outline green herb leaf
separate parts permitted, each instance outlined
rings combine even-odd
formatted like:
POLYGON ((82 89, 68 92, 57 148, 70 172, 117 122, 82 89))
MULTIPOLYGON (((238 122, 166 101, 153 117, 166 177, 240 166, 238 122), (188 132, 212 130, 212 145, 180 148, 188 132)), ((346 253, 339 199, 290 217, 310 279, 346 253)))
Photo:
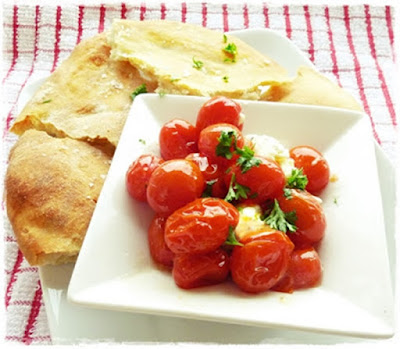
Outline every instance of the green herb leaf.
POLYGON ((180 80, 180 78, 172 78, 171 77, 170 82, 175 82, 180 80))
POLYGON ((284 192, 284 196, 288 199, 292 199, 293 196, 292 195, 291 189, 285 187, 283 190, 284 192))
POLYGON ((136 96, 140 95, 138 94, 146 93, 148 92, 145 84, 142 84, 136 88, 131 94, 131 96, 130 94, 132 100, 134 100, 136 96))
POLYGON ((257 167, 261 164, 261 160, 257 158, 254 158, 254 151, 250 148, 246 146, 243 147, 243 149, 238 148, 235 143, 235 151, 239 156, 238 160, 237 158, 237 163, 240 167, 241 168, 241 172, 244 173, 251 169, 251 168, 255 166, 257 167))
POLYGON ((203 67, 204 63, 202 61, 198 60, 197 61, 194 57, 192 58, 193 62, 193 66, 194 68, 199 70, 203 67))
POLYGON ((274 202, 274 206, 272 210, 269 215, 265 218, 264 222, 272 228, 286 233, 287 231, 292 232, 296 232, 297 228, 294 223, 297 219, 296 213, 295 211, 291 211, 287 213, 283 212, 280 207, 278 202, 275 198, 274 202))
POLYGON ((229 160, 233 158, 233 153, 231 150, 232 144, 235 142, 236 138, 236 132, 234 131, 222 131, 220 136, 218 139, 219 142, 215 150, 217 156, 225 157, 225 158, 229 160))
POLYGON ((164 91, 159 91, 158 94, 160 97, 164 97, 166 94, 166 92, 164 91))
POLYGON ((223 36, 223 42, 226 43, 227 43, 228 39, 226 35, 224 33, 223 36))
POLYGON ((52 100, 53 99, 49 99, 44 101, 43 100, 42 104, 46 104, 51 102, 52 100))
POLYGON ((236 182, 236 178, 235 174, 232 174, 229 187, 228 192, 225 198, 226 201, 230 202, 239 200, 240 198, 247 199, 248 197, 248 193, 251 191, 249 187, 241 185, 237 183, 236 182))
POLYGON ((202 194, 202 197, 211 197, 212 195, 212 187, 217 181, 217 179, 215 179, 206 182, 206 187, 202 194))
POLYGON ((244 245, 237 240, 234 228, 231 226, 229 226, 229 234, 227 240, 225 242, 226 245, 238 246, 242 246, 244 245))
POLYGON ((143 144, 144 145, 146 145, 146 141, 143 139, 139 139, 139 142, 143 144))
POLYGON ((338 201, 337 198, 334 198, 333 203, 334 201, 334 204, 338 205, 338 201))
POLYGON ((223 78, 222 78, 225 83, 228 83, 229 81, 229 77, 227 76, 223 76, 223 78))
POLYGON ((225 53, 229 55, 229 57, 224 60, 225 62, 229 61, 234 62, 236 61, 236 57, 238 52, 237 51, 237 46, 233 43, 228 43, 228 44, 223 50, 225 53))
POLYGON ((303 170, 302 168, 298 169, 299 168, 294 168, 296 169, 293 169, 289 178, 287 178, 287 186, 288 188, 304 190, 308 182, 306 175, 304 175, 303 170))

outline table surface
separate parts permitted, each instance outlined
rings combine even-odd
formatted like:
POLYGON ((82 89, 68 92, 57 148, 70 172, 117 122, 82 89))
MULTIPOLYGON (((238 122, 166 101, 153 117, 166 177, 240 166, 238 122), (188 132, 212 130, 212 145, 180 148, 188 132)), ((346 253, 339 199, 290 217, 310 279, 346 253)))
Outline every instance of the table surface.
MULTIPOLYGON (((394 7, 361 5, 348 6, 294 5, 270 6, 260 3, 226 4, 211 2, 186 2, 130 5, 125 3, 84 6, 74 5, 17 5, 7 4, 3 6, 3 62, 2 77, 4 102, 3 106, 2 161, 2 182, 7 165, 8 152, 18 138, 8 131, 17 115, 16 109, 18 98, 26 85, 52 72, 67 57, 78 42, 110 27, 113 18, 123 18, 139 20, 154 19, 166 19, 199 24, 215 30, 230 31, 251 28, 270 28, 288 37, 303 51, 321 72, 347 90, 360 102, 369 118, 374 137, 389 158, 396 162, 396 141, 398 133, 394 91, 395 82, 394 7)), ((6 341, 23 343, 50 344, 51 340, 37 267, 30 267, 19 250, 5 211, 3 202, 5 258, 5 276, 6 341)))

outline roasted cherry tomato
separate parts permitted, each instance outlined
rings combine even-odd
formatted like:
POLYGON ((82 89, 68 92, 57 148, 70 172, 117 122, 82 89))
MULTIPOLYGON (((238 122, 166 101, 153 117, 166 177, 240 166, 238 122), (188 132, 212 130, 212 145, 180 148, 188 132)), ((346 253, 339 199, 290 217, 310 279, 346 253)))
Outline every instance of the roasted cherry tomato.
POLYGON ((165 228, 165 240, 168 247, 175 253, 206 253, 214 250, 221 246, 226 240, 229 234, 230 227, 235 228, 238 223, 239 218, 239 214, 237 210, 234 206, 223 200, 215 198, 202 198, 194 201, 179 209, 168 217, 165 228))
POLYGON ((198 166, 191 161, 181 159, 176 160, 170 160, 163 163, 155 170, 150 178, 147 189, 147 200, 149 204, 155 212, 167 215, 172 213, 177 209, 183 206, 201 196, 204 189, 204 178, 198 166))
POLYGON ((168 160, 181 158, 185 158, 189 154, 195 152, 199 149, 197 147, 198 133, 197 128, 188 122, 188 121, 180 119, 174 119, 164 124, 160 131, 159 137, 160 151, 161 155, 164 160, 168 160))
POLYGON ((126 174, 126 184, 127 190, 131 197, 143 202, 147 201, 146 196, 146 192, 149 180, 151 176, 154 171, 163 161, 162 159, 154 155, 149 154, 145 154, 140 156, 131 164, 126 174))
POLYGON ((296 250, 292 252, 287 272, 283 278, 273 287, 273 290, 282 292, 291 293, 297 289, 314 287, 320 284, 322 277, 322 268, 320 259, 318 254, 312 246, 308 248, 296 250))
POLYGON ((226 97, 222 96, 216 96, 205 102, 199 111, 197 117, 196 126, 199 131, 211 125, 219 123, 226 123, 231 124, 235 126, 241 131, 243 127, 243 121, 241 117, 241 111, 242 109, 240 104, 226 97))
POLYGON ((298 146, 290 149, 290 156, 294 161, 295 167, 303 169, 303 173, 307 176, 308 183, 305 189, 312 194, 316 195, 322 191, 327 185, 329 181, 330 173, 328 163, 321 153, 313 147, 309 146, 298 146))
POLYGON ((228 253, 221 249, 219 249, 203 254, 180 254, 175 256, 173 270, 173 276, 176 284, 180 287, 186 289, 216 284, 225 281, 229 273, 229 258, 228 253))
POLYGON ((325 232, 326 222, 322 207, 316 198, 306 191, 291 189, 290 192, 290 196, 285 196, 283 195, 277 198, 280 208, 287 213, 293 211, 296 213, 296 217, 295 224, 298 229, 294 232, 289 232, 287 233, 289 237, 293 242, 297 248, 307 247, 312 246, 322 240, 325 232))
POLYGON ((288 241, 283 233, 276 231, 273 233, 250 237, 246 243, 242 246, 235 246, 232 253, 230 261, 231 265, 231 275, 233 280, 243 291, 251 293, 257 293, 269 290, 272 287, 285 275, 288 267, 291 253, 293 249, 293 245, 288 241))
POLYGON ((273 160, 258 156, 255 156, 254 159, 258 159, 261 163, 257 166, 254 166, 244 173, 238 164, 234 164, 225 176, 225 183, 229 188, 234 173, 235 176, 235 182, 250 189, 247 195, 254 203, 261 203, 269 199, 273 199, 282 194, 284 186, 286 182, 286 178, 280 166, 273 160))
POLYGON ((164 236, 165 224, 167 217, 156 214, 151 223, 148 230, 148 241, 150 253, 152 257, 155 262, 168 267, 172 267, 173 263, 174 254, 167 246, 165 242, 164 236))
POLYGON ((190 153, 185 159, 195 162, 199 167, 204 177, 206 184, 206 190, 209 192, 205 193, 213 197, 223 198, 226 196, 228 188, 227 188, 223 179, 224 172, 219 165, 211 163, 211 162, 206 156, 199 153, 190 153))
POLYGON ((209 126, 204 129, 200 132, 198 144, 199 149, 200 153, 208 157, 211 162, 221 165, 222 167, 226 167, 233 163, 236 159, 237 155, 233 153, 234 151, 234 138, 236 138, 237 147, 242 148, 244 143, 244 139, 242 134, 240 130, 236 127, 232 125, 223 123, 209 126), (222 147, 217 147, 221 142, 221 134, 223 133, 226 135, 230 133, 231 131, 235 137, 228 138, 228 143, 225 148, 225 154, 230 154, 231 158, 228 158, 222 154, 217 151, 222 147), (229 144, 229 138, 232 141, 229 144))

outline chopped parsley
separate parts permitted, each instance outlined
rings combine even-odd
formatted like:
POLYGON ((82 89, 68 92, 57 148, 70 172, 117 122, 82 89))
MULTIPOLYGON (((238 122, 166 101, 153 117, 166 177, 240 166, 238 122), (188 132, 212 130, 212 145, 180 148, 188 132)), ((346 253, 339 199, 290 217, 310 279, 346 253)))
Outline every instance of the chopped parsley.
POLYGON ((46 104, 51 102, 52 100, 53 99, 49 99, 44 101, 43 100, 42 104, 46 104))
POLYGON ((294 232, 298 229, 295 225, 296 219, 297 221, 297 216, 295 211, 291 211, 286 213, 282 211, 277 200, 275 198, 274 202, 274 206, 272 210, 269 214, 263 221, 271 227, 271 228, 276 229, 285 233, 289 231, 290 232, 294 232))
POLYGON ((225 157, 225 158, 229 160, 233 158, 233 153, 231 150, 232 144, 236 142, 236 135, 235 131, 222 131, 220 136, 218 139, 219 142, 215 150, 217 156, 225 157))
POLYGON ((334 198, 333 203, 334 201, 334 204, 338 205, 338 201, 337 198, 334 198))
POLYGON ((237 50, 237 46, 233 43, 228 43, 223 49, 224 53, 228 54, 229 57, 224 60, 225 62, 229 61, 234 62, 236 61, 236 57, 238 53, 237 50))
POLYGON ((146 145, 146 141, 143 139, 139 139, 139 142, 144 145, 146 145))
POLYGON ((131 96, 132 100, 134 100, 136 96, 138 96, 140 94, 149 92, 147 90, 147 88, 145 84, 142 84, 139 86, 132 92, 130 96, 131 96))
POLYGON ((246 186, 241 185, 236 182, 236 178, 235 174, 232 174, 229 187, 228 192, 225 198, 225 200, 229 202, 236 201, 242 198, 247 200, 248 196, 249 191, 250 193, 250 188, 246 186))
POLYGON ((298 169, 299 168, 296 168, 292 170, 290 177, 287 178, 287 184, 286 184, 288 188, 295 189, 305 190, 305 188, 308 182, 306 175, 304 175, 303 170, 302 168, 298 169))
POLYGON ((227 43, 228 39, 226 35, 227 34, 223 34, 223 42, 226 43, 227 43))
POLYGON ((292 197, 292 193, 291 189, 290 189, 286 187, 282 190, 284 191, 284 196, 288 199, 292 199, 293 195, 292 197))
POLYGON ((229 77, 227 76, 223 76, 222 78, 225 83, 228 83, 229 81, 229 77))
POLYGON ((202 194, 202 197, 211 197, 212 195, 212 187, 217 181, 217 179, 215 179, 206 182, 206 187, 202 194))
POLYGON ((241 172, 244 173, 251 169, 251 168, 255 166, 257 167, 261 164, 261 160, 259 159, 254 157, 254 151, 245 145, 243 149, 238 148, 235 143, 235 151, 239 156, 238 160, 237 158, 237 163, 240 167, 241 168, 241 172))
POLYGON ((172 78, 171 77, 170 82, 175 82, 180 80, 180 78, 172 78))
POLYGON ((237 240, 234 228, 231 226, 229 226, 229 233, 228 237, 225 242, 226 245, 237 246, 242 246, 244 245, 237 240))
POLYGON ((192 59, 193 63, 193 67, 196 69, 200 70, 203 67, 204 63, 202 61, 198 60, 197 60, 193 57, 192 59))
POLYGON ((164 91, 159 91, 158 93, 159 97, 164 97, 166 94, 166 92, 164 91))

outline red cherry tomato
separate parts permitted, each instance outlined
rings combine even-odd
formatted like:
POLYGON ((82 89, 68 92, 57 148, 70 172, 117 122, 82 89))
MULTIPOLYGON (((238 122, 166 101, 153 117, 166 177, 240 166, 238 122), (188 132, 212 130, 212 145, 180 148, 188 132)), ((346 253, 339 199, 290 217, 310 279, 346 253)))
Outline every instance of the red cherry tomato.
POLYGON ((221 246, 226 240, 228 236, 230 227, 235 228, 238 223, 239 218, 239 214, 237 210, 234 206, 223 200, 215 198, 201 198, 190 203, 178 210, 168 217, 165 228, 165 240, 168 247, 175 253, 206 253, 214 250, 221 246))
POLYGON ((322 240, 326 226, 326 222, 322 207, 315 197, 306 191, 290 189, 291 197, 286 197, 283 195, 277 198, 280 208, 285 212, 295 211, 297 218, 295 222, 297 229, 295 232, 288 232, 288 236, 293 242, 297 248, 307 247, 312 246, 322 240))
POLYGON ((293 251, 290 260, 288 269, 284 278, 273 287, 273 290, 282 292, 291 293, 297 289, 314 287, 320 284, 322 277, 322 268, 320 259, 318 254, 313 247, 293 251))
POLYGON ((234 143, 232 138, 232 145, 228 149, 233 155, 232 159, 228 159, 222 156, 217 155, 216 151, 217 147, 220 142, 219 139, 221 136, 222 132, 233 132, 236 137, 236 143, 239 148, 242 148, 244 143, 243 135, 238 128, 232 125, 223 123, 209 126, 204 129, 200 132, 198 144, 199 150, 201 154, 203 154, 209 158, 211 162, 221 165, 222 167, 226 167, 233 163, 236 159, 238 155, 233 154, 234 148, 234 143))
POLYGON ((269 199, 273 199, 282 194, 284 186, 286 182, 286 178, 280 166, 273 160, 258 156, 253 157, 261 161, 259 166, 254 166, 244 173, 243 174, 239 164, 234 164, 231 169, 225 176, 225 184, 229 187, 233 175, 234 173, 236 183, 247 187, 251 190, 247 195, 256 203, 262 203, 269 199))
POLYGON ((276 231, 276 233, 250 238, 249 241, 242 246, 235 246, 231 256, 231 275, 233 280, 243 291, 251 293, 257 293, 269 290, 272 287, 285 275, 288 267, 291 253, 293 249, 293 244, 286 240, 284 233, 276 231))
POLYGON ((150 178, 147 189, 147 200, 149 204, 155 212, 167 215, 172 213, 177 209, 183 206, 201 196, 204 189, 204 178, 199 168, 191 161, 181 159, 177 160, 170 160, 163 163, 155 170, 150 178))
POLYGON ((229 258, 228 253, 221 249, 217 249, 217 250, 209 252, 205 254, 180 254, 175 257, 173 269, 173 276, 176 284, 183 289, 187 289, 220 283, 226 280, 229 273, 229 258))
POLYGON ((290 156, 294 161, 295 167, 303 169, 303 173, 307 176, 308 183, 305 189, 312 194, 316 195, 322 191, 327 185, 329 181, 330 173, 328 162, 326 160, 320 152, 314 148, 310 146, 298 146, 290 149, 290 156))
POLYGON ((159 138, 161 156, 165 160, 184 158, 189 154, 195 152, 198 150, 197 146, 198 132, 195 126, 194 126, 185 120, 178 119, 174 119, 164 124, 160 131, 159 138))
POLYGON ((164 236, 165 224, 167 217, 156 214, 151 223, 148 230, 148 241, 150 253, 152 257, 155 262, 168 267, 172 267, 173 263, 174 254, 167 246, 165 242, 164 236))
POLYGON ((137 200, 145 202, 147 201, 146 196, 146 192, 149 180, 151 176, 154 171, 163 161, 162 159, 154 155, 146 154, 142 155, 131 164, 126 174, 126 184, 127 190, 131 197, 137 200))
POLYGON ((195 162, 199 167, 202 173, 207 185, 207 181, 211 187, 211 197, 225 198, 228 189, 225 184, 224 180, 222 178, 224 172, 219 165, 211 163, 209 159, 204 155, 197 153, 190 153, 185 159, 195 162))
POLYGON ((222 123, 226 123, 231 124, 235 126, 241 131, 243 127, 243 122, 240 115, 242 109, 240 104, 226 97, 222 96, 216 96, 205 102, 199 111, 197 116, 196 127, 200 131, 209 126, 215 124, 222 123))

